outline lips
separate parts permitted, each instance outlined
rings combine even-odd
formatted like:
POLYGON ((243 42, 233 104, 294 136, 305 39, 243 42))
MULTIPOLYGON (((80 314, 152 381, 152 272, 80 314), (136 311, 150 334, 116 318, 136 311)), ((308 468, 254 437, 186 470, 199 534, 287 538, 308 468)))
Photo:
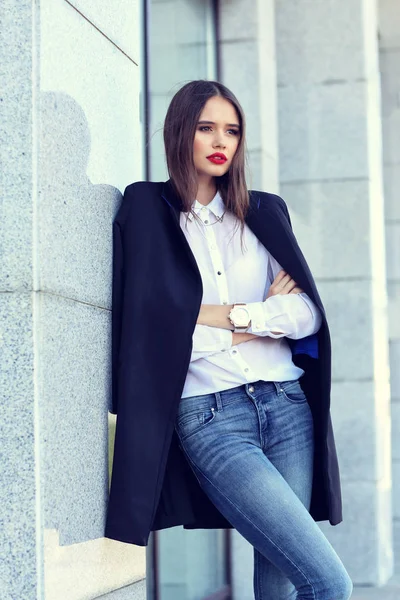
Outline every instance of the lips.
POLYGON ((227 157, 222 153, 216 152, 218 153, 214 153, 211 155, 207 156, 207 159, 214 163, 215 164, 223 164, 227 161, 227 157))

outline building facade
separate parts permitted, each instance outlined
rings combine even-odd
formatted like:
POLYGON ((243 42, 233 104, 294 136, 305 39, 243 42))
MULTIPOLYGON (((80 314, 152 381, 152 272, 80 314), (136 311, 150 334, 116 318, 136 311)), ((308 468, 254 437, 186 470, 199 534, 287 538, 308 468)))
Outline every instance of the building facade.
POLYGON ((143 179, 158 181, 168 178, 163 157, 162 124, 170 98, 186 81, 199 78, 218 79, 232 89, 243 106, 248 120, 248 187, 281 194, 290 208, 295 233, 314 274, 331 326, 333 349, 332 416, 342 477, 344 522, 333 528, 326 521, 319 524, 341 557, 356 586, 383 586, 394 573, 393 548, 400 522, 400 206, 400 12, 397 0, 296 0, 121 0, 117 3, 86 0, 2 0, 0 11, 1 168, 0 273, 0 386, 2 398, 0 481, 0 598, 6 600, 81 600, 89 598, 155 600, 252 600, 252 548, 237 532, 172 529, 153 534, 147 549, 103 538, 116 417, 109 414, 110 372, 112 222, 126 184, 143 179))

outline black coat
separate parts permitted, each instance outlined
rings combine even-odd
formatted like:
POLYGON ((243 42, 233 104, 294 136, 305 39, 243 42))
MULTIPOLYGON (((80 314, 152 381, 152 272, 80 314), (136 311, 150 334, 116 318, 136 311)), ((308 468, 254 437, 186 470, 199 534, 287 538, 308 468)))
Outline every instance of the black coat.
MULTIPOLYGON (((187 529, 204 528, 228 528, 232 526, 213 505, 200 487, 178 443, 174 423, 190 360, 193 334, 202 300, 202 280, 197 264, 179 223, 181 205, 169 180, 165 182, 138 182, 128 185, 113 225, 112 336, 112 413, 117 415, 113 465, 105 532, 105 537, 142 546, 147 545, 150 531, 180 525, 187 529)), ((250 190, 250 208, 245 222, 261 242, 322 311, 323 322, 317 334, 298 340, 289 340, 295 364, 306 370, 300 381, 313 413, 315 437, 314 476, 310 513, 316 521, 327 520, 334 526, 342 520, 340 479, 330 413, 331 361, 331 342, 324 309, 311 273, 291 228, 290 219, 285 202, 278 195, 250 190)))

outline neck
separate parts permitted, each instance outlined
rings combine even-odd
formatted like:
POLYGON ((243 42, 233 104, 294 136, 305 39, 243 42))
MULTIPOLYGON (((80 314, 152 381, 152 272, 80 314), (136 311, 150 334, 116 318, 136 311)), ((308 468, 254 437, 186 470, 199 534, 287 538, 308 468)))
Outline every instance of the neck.
POLYGON ((217 188, 214 177, 209 177, 205 180, 199 176, 198 183, 198 187, 197 191, 196 198, 201 204, 206 205, 210 203, 216 194, 217 188))

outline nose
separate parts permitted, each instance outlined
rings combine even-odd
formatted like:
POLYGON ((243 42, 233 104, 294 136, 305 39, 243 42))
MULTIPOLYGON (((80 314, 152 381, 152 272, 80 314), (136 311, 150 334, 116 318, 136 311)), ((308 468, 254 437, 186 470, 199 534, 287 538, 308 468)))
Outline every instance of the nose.
POLYGON ((216 147, 220 147, 225 148, 226 146, 226 145, 222 137, 217 137, 214 142, 213 146, 216 147))

